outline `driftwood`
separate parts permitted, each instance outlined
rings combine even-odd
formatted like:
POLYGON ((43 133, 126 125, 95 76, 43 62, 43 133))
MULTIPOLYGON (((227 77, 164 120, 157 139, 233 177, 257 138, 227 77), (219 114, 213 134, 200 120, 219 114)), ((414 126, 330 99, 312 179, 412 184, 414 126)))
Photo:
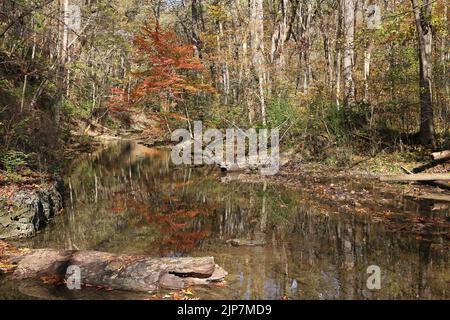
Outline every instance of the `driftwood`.
POLYGON ((445 151, 435 152, 431 153, 431 155, 433 159, 434 160, 449 159, 450 161, 450 150, 443 150, 445 151))
POLYGON ((423 181, 450 180, 450 173, 434 174, 420 173, 422 174, 413 174, 393 175, 381 176, 380 179, 382 181, 388 181, 386 182, 393 181, 423 181))
POLYGON ((160 289, 170 289, 175 290, 185 288, 192 285, 205 285, 217 281, 222 281, 228 273, 215 263, 213 257, 185 258, 154 258, 142 256, 117 255, 103 252, 91 251, 79 251, 48 249, 38 249, 36 250, 22 251, 11 254, 7 257, 12 264, 17 264, 12 277, 18 279, 54 279, 63 282, 73 278, 71 271, 75 266, 79 268, 81 285, 86 285, 141 292, 154 292, 160 289))
MULTIPOLYGON (((433 186, 441 187, 439 188, 450 190, 450 183, 444 181, 438 180, 436 181, 422 181, 421 183, 433 186)), ((402 170, 407 174, 414 174, 414 172, 407 169, 408 168, 401 167, 402 170)))

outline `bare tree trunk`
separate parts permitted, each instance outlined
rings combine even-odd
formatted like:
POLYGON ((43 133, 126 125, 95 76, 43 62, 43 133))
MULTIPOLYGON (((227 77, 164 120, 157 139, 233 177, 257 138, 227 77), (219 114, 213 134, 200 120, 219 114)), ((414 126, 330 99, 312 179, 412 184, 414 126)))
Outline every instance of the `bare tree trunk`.
POLYGON ((28 74, 25 74, 24 79, 22 91, 21 103, 20 112, 23 112, 25 100, 26 90, 27 86, 28 74))
POLYGON ((311 41, 310 37, 311 27, 312 3, 308 2, 306 9, 306 16, 303 20, 303 26, 302 28, 304 32, 304 44, 303 57, 304 61, 303 88, 305 94, 308 94, 311 80, 311 68, 310 57, 311 41))
MULTIPOLYGON (((32 40, 33 46, 32 44, 31 60, 34 61, 36 52, 36 24, 34 20, 34 18, 32 18, 32 27, 33 31, 32 40)), ((20 110, 22 113, 24 109, 26 90, 27 90, 28 78, 28 74, 25 74, 24 79, 22 91, 21 105, 20 110)))
POLYGON ((364 51, 364 68, 363 72, 364 86, 364 102, 368 103, 369 99, 369 83, 370 67, 371 59, 372 47, 372 43, 369 39, 369 42, 364 51))
POLYGON ((355 19, 355 6, 356 0, 343 0, 343 15, 344 19, 343 23, 344 27, 343 34, 344 32, 344 50, 343 65, 344 87, 344 103, 346 106, 353 105, 355 101, 355 89, 353 69, 354 67, 354 58, 355 54, 354 47, 355 19))
POLYGON ((419 57, 420 79, 419 83, 420 87, 420 105, 421 113, 420 132, 419 134, 421 143, 436 149, 437 146, 434 129, 434 120, 432 100, 432 29, 431 22, 432 4, 430 0, 423 0, 422 5, 420 5, 418 0, 411 0, 414 11, 419 48, 419 57))
MULTIPOLYGON (((243 58, 242 67, 244 80, 247 84, 250 78, 250 72, 248 55, 248 48, 247 39, 248 35, 245 35, 244 42, 243 40, 242 47, 242 54, 243 58)), ((254 105, 253 105, 249 95, 247 94, 245 97, 248 110, 248 119, 250 124, 253 124, 255 117, 256 113, 254 105)))
POLYGON ((223 65, 223 81, 225 98, 225 102, 226 106, 229 102, 230 90, 230 80, 228 63, 226 61, 223 65))
POLYGON ((275 67, 275 69, 281 71, 284 67, 285 63, 284 52, 284 44, 286 39, 287 27, 287 0, 281 0, 279 6, 277 14, 277 19, 276 23, 272 37, 271 60, 275 67))
MULTIPOLYGON (((442 40, 441 57, 443 65, 444 83, 445 90, 444 101, 444 109, 443 113, 444 123, 444 128, 445 134, 448 134, 449 129, 450 111, 450 86, 448 74, 448 66, 450 62, 450 43, 449 38, 444 36, 442 40)), ((447 27, 447 32, 450 32, 449 26, 448 15, 448 1, 444 1, 444 20, 447 27)))
POLYGON ((264 43, 264 25, 263 0, 250 0, 250 29, 252 53, 253 66, 258 80, 259 96, 261 119, 264 125, 266 124, 265 88, 265 82, 264 43))
POLYGON ((57 74, 58 92, 59 95, 58 100, 55 105, 55 124, 58 128, 60 122, 60 118, 62 106, 64 98, 65 90, 65 65, 67 57, 68 34, 69 32, 68 27, 68 23, 69 15, 68 17, 69 0, 63 0, 61 12, 63 17, 62 22, 62 34, 60 46, 59 59, 59 66, 57 74))
POLYGON ((330 40, 328 36, 325 31, 322 32, 324 51, 324 56, 327 67, 327 80, 330 85, 330 89, 331 93, 334 90, 335 86, 335 80, 333 70, 333 58, 331 54, 331 51, 330 40))
POLYGON ((339 2, 339 7, 337 15, 337 27, 336 38, 336 42, 335 73, 335 102, 338 107, 340 106, 341 88, 341 71, 342 47, 341 43, 342 29, 342 19, 343 13, 342 2, 339 2))
MULTIPOLYGON (((370 68, 371 60, 373 45, 372 37, 370 36, 369 36, 365 45, 364 50, 364 61, 363 70, 364 92, 364 96, 363 101, 366 103, 370 102, 369 101, 369 84, 370 68)), ((366 14, 368 11, 369 0, 365 0, 362 4, 362 14, 366 14)), ((373 108, 372 106, 371 113, 371 118, 370 123, 372 123, 373 112, 373 108)), ((366 28, 366 32, 368 31, 366 28)))
MULTIPOLYGON (((223 103, 227 106, 229 102, 230 90, 230 83, 229 68, 227 58, 226 56, 220 64, 222 88, 223 103)), ((230 48, 229 37, 227 37, 227 46, 226 50, 222 47, 221 42, 222 44, 224 37, 223 24, 222 20, 218 22, 219 31, 217 35, 217 52, 219 56, 223 51, 230 52, 230 48)))
POLYGON ((152 8, 155 18, 158 22, 159 22, 161 11, 161 7, 163 2, 162 0, 158 0, 152 8))
POLYGON ((192 20, 191 21, 192 43, 194 46, 196 55, 198 58, 202 58, 202 53, 201 51, 202 47, 202 43, 200 38, 199 23, 199 6, 201 6, 201 3, 198 3, 197 0, 192 0, 191 5, 191 16, 192 20))

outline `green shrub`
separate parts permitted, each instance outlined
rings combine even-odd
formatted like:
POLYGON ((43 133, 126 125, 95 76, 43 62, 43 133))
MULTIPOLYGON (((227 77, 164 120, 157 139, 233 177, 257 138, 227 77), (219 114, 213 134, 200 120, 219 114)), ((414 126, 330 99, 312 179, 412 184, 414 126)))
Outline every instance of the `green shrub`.
POLYGON ((28 155, 22 152, 18 151, 11 150, 9 151, 8 151, 4 154, 0 156, 0 162, 2 166, 6 171, 10 173, 24 168, 28 165, 27 158, 28 160, 28 155))

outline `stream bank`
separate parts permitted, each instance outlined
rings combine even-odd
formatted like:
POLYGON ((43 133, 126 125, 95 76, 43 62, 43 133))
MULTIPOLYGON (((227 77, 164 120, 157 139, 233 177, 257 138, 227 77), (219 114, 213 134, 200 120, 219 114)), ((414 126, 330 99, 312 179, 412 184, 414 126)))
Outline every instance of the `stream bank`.
MULTIPOLYGON (((119 117, 113 118, 115 129, 109 128, 99 123, 94 123, 89 119, 82 121, 76 121, 72 118, 70 137, 65 143, 60 145, 61 151, 55 156, 52 163, 42 167, 24 165, 16 168, 10 172, 0 170, 0 239, 15 239, 33 237, 48 224, 50 220, 60 213, 63 208, 64 184, 62 177, 67 174, 66 169, 71 162, 76 162, 83 155, 88 155, 102 149, 107 143, 120 141, 126 139, 137 141, 146 144, 154 144, 161 143, 161 137, 166 137, 156 121, 142 112, 132 112, 126 120, 119 117)), ((41 146, 44 151, 49 148, 45 144, 41 146)))

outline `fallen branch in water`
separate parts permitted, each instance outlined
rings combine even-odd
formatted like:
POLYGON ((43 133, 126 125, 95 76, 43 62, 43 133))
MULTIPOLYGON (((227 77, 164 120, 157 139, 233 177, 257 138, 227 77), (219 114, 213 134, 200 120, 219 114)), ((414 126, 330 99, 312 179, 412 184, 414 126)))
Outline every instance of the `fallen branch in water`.
POLYGON ((79 268, 81 285, 102 287, 123 290, 142 292, 154 292, 160 289, 183 289, 193 285, 206 285, 213 282, 222 281, 228 273, 215 263, 213 257, 207 257, 191 258, 187 257, 179 258, 154 258, 142 256, 119 255, 94 251, 81 251, 46 249, 37 249, 24 251, 14 251, 5 253, 7 260, 16 267, 11 276, 16 279, 24 279, 31 278, 44 280, 49 279, 56 283, 66 282, 72 274, 68 269, 71 265, 79 268))
MULTIPOLYGON (((450 183, 444 181, 438 180, 434 181, 421 181, 421 183, 433 186, 441 187, 439 188, 450 190, 450 183)), ((407 174, 413 175, 415 173, 413 172, 415 169, 412 171, 411 171, 403 167, 400 168, 407 174)))

